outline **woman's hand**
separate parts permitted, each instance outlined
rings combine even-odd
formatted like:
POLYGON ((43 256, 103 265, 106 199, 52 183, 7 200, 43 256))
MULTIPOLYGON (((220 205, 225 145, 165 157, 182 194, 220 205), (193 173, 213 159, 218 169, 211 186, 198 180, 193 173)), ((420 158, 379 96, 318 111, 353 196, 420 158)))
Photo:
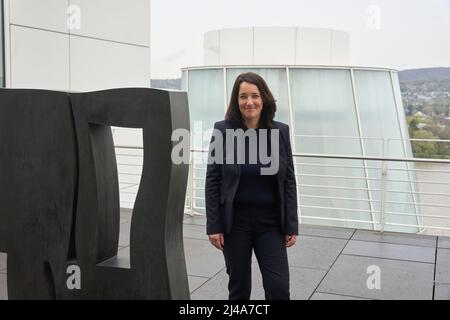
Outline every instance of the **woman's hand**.
POLYGON ((223 233, 217 233, 219 234, 215 234, 209 235, 209 240, 213 246, 214 245, 217 249, 222 250, 223 250, 224 244, 224 240, 223 233))
POLYGON ((297 236, 295 235, 285 235, 285 245, 286 247, 290 247, 294 245, 296 242, 296 240, 297 236))

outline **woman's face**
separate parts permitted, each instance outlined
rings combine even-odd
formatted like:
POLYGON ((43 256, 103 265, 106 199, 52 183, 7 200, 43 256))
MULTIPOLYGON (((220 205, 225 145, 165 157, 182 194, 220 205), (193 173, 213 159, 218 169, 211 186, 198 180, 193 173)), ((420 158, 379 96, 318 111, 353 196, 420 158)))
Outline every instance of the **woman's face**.
POLYGON ((258 88, 256 85, 246 82, 242 82, 240 85, 238 100, 239 108, 242 115, 246 122, 252 121, 259 121, 261 114, 263 106, 263 102, 258 88))

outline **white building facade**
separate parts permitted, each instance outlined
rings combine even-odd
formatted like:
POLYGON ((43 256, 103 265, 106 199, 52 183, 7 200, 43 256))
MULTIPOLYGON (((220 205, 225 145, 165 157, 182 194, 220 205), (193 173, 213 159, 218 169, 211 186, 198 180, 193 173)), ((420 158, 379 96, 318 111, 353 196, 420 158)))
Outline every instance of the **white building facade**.
POLYGON ((150 77, 150 0, 133 0, 133 4, 123 0, 2 0, 3 11, 2 24, 4 67, 1 73, 4 77, 3 86, 10 88, 29 88, 59 90, 88 91, 119 87, 149 87, 150 77))
POLYGON ((250 28, 236 28, 210 31, 204 34, 204 66, 219 65, 342 65, 349 65, 350 59, 350 38, 348 33, 340 31, 327 29, 296 27, 254 27, 250 28))

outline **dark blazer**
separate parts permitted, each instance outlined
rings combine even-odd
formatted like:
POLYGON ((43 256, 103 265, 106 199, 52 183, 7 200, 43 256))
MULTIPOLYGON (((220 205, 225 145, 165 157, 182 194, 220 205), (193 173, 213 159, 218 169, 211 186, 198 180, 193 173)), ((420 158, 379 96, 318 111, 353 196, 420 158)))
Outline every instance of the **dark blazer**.
MULTIPOLYGON (((223 120, 215 123, 214 128, 222 132, 224 144, 223 164, 208 164, 207 168, 205 190, 206 213, 207 219, 207 234, 227 233, 231 231, 233 220, 233 203, 236 191, 239 185, 240 173, 240 166, 237 164, 226 164, 225 133, 227 129, 237 129, 230 121, 223 120)), ((277 174, 278 188, 280 203, 280 213, 282 232, 287 235, 293 235, 298 233, 297 197, 296 184, 288 125, 277 121, 273 121, 273 129, 279 129, 279 169, 277 174)))

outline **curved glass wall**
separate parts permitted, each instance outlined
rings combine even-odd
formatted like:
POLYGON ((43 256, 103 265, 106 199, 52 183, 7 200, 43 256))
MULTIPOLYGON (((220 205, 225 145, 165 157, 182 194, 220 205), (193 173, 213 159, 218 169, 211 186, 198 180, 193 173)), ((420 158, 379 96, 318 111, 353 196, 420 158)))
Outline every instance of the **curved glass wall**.
MULTIPOLYGON (((194 147, 208 148, 211 128, 216 121, 222 120, 230 97, 233 84, 238 74, 250 71, 260 74, 267 82, 277 102, 278 108, 275 119, 290 125, 293 153, 312 154, 404 158, 413 158, 408 135, 397 75, 395 71, 380 69, 317 67, 251 67, 229 67, 184 69, 183 74, 183 84, 188 93, 194 140, 194 147), (199 136, 200 127, 203 131, 203 136, 199 136)), ((298 185, 299 215, 301 223, 379 230, 381 219, 382 162, 357 159, 294 157, 298 185)), ((416 191, 413 174, 406 169, 413 169, 413 164, 389 161, 384 211, 385 231, 418 232, 417 227, 399 226, 395 224, 417 225, 419 221, 416 197, 412 191, 416 191)), ((198 211, 204 210, 205 153, 202 162, 194 162, 194 208, 198 211)))
MULTIPOLYGON (((291 79, 291 86, 294 132, 294 150, 300 153, 362 155, 362 148, 359 136, 358 125, 352 89, 351 75, 349 70, 316 69, 294 69, 290 71, 291 79)), ((302 215, 332 219, 333 225, 347 227, 356 225, 349 220, 372 221, 369 205, 366 180, 356 178, 365 176, 362 160, 303 158, 296 158, 297 164, 296 168, 298 173, 300 201, 302 205, 302 215), (335 177, 351 177, 356 179, 332 178, 335 177), (358 199, 358 201, 344 200, 351 198, 358 199), (334 208, 344 208, 349 210, 338 210, 334 208), (338 188, 330 188, 326 186, 335 186, 338 188)), ((303 218, 301 222, 309 224, 316 224, 321 222, 314 218, 303 218)), ((358 228, 373 229, 373 225, 366 223, 358 223, 358 228)))

